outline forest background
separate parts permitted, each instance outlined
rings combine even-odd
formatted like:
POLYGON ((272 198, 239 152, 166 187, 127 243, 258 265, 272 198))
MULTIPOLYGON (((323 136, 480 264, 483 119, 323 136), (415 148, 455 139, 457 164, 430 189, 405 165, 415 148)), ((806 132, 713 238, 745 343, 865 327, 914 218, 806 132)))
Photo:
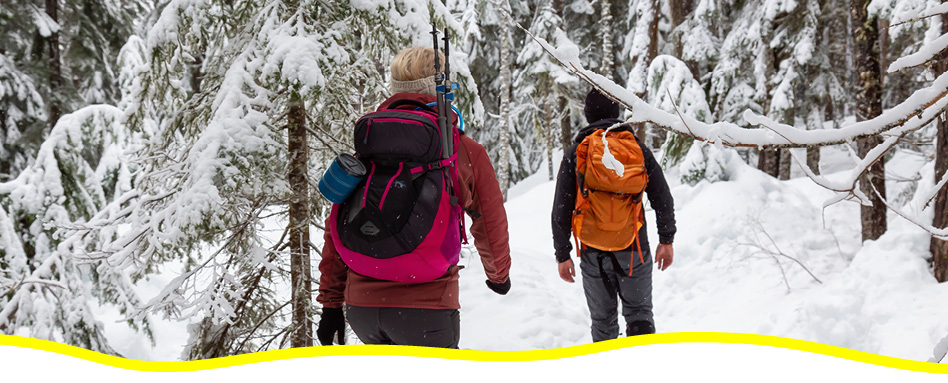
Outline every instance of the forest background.
POLYGON ((352 122, 387 97, 388 61, 405 46, 429 46, 432 20, 453 33, 452 68, 467 133, 488 149, 504 194, 516 183, 544 170, 552 178, 555 151, 564 149, 584 122, 581 100, 593 83, 627 106, 638 134, 687 185, 728 181, 733 157, 779 180, 806 177, 835 195, 824 206, 850 201, 860 202, 861 241, 875 240, 885 233, 891 218, 905 220, 929 233, 931 273, 940 283, 948 278, 946 191, 948 164, 946 109, 948 89, 948 4, 933 0, 689 0, 665 2, 654 0, 460 0, 443 3, 417 0, 169 0, 0 1, 0 333, 49 339, 116 355, 96 314, 98 305, 114 305, 130 328, 149 338, 154 319, 187 321, 189 338, 181 357, 196 359, 312 344, 312 326, 321 309, 311 300, 316 281, 311 258, 319 253, 318 239, 329 206, 314 186, 337 153, 351 151, 352 122), (920 157, 926 165, 913 176, 893 180, 884 165, 898 154, 920 157), (852 153, 845 177, 830 179, 821 176, 821 152, 852 153), (178 271, 153 295, 142 297, 134 286, 174 266, 178 271), (886 181, 901 185, 887 194, 886 181))

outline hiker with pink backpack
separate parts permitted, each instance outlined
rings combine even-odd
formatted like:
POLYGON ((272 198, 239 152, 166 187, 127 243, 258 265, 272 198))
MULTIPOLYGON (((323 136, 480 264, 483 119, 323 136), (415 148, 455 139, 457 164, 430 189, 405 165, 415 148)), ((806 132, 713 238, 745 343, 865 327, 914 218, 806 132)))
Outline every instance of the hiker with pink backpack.
POLYGON ((356 156, 341 155, 320 184, 320 191, 335 203, 326 222, 325 242, 319 267, 321 275, 317 301, 324 306, 316 335, 322 345, 343 344, 346 319, 362 343, 458 348, 460 333, 458 263, 461 244, 467 241, 464 225, 465 213, 472 219, 470 231, 487 276, 486 287, 504 296, 511 287, 509 276, 510 260, 506 214, 499 185, 485 149, 457 127, 460 115, 452 113, 448 58, 438 51, 436 39, 434 48, 407 48, 395 56, 391 66, 393 95, 372 112, 359 119, 354 132, 356 156))

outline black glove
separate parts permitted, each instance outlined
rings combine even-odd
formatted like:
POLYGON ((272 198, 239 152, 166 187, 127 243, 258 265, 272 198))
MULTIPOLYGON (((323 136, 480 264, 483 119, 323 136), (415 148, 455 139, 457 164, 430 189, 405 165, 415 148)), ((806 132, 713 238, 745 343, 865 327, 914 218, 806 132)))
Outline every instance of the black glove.
POLYGON ((345 320, 342 308, 324 308, 316 331, 317 337, 321 345, 333 345, 333 339, 338 332, 338 344, 345 345, 345 320))
POLYGON ((489 280, 486 280, 486 284, 491 290, 500 295, 506 295, 509 291, 511 287, 511 282, 509 276, 506 281, 502 283, 494 283, 489 280))

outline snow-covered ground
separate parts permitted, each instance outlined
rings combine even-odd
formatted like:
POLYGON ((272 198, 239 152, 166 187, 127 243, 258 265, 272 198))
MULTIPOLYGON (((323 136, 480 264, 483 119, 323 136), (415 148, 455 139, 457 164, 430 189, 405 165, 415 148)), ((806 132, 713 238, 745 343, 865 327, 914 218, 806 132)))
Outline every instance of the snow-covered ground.
MULTIPOLYGON (((888 232, 877 241, 860 244, 859 209, 855 202, 844 202, 822 209, 823 202, 833 195, 804 177, 780 182, 741 162, 729 168, 729 181, 682 186, 674 169, 666 174, 675 197, 677 225, 674 264, 664 272, 654 271, 653 299, 658 332, 705 331, 753 333, 801 339, 902 358, 928 361, 937 342, 948 334, 948 305, 943 304, 948 288, 935 282, 927 263, 929 236, 925 232, 890 213, 888 232)), ((461 294, 462 349, 521 350, 557 348, 590 342, 590 322, 580 280, 571 285, 559 279, 552 251, 550 213, 555 183, 547 180, 546 165, 539 172, 511 188, 506 206, 510 224, 513 287, 507 296, 496 295, 485 286, 483 269, 476 255, 462 257, 461 294)), ((151 346, 120 323, 107 323, 115 347, 129 357, 157 360, 177 360, 186 339, 185 323, 155 321, 156 347, 151 346)), ((910 201, 912 190, 897 178, 912 178, 926 162, 922 157, 899 153, 887 163, 889 196, 904 193, 910 201)), ((837 170, 829 179, 846 177, 847 153, 829 148, 824 149, 823 168, 837 170)), ((142 285, 145 300, 160 287, 160 277, 142 285)), ((648 213, 652 246, 657 243, 652 212, 648 213)))
MULTIPOLYGON (((730 169, 730 181, 682 186, 673 170, 667 174, 675 200, 678 232, 675 243, 675 262, 664 272, 654 271, 653 295, 656 325, 659 332, 715 331, 763 334, 802 339, 907 359, 928 360, 937 342, 948 333, 948 306, 942 305, 948 285, 939 285, 932 276, 927 263, 929 236, 923 231, 890 213, 888 232, 877 241, 860 246, 859 207, 855 202, 845 202, 822 209, 823 202, 833 195, 804 177, 780 182, 743 163, 730 169), (815 277, 788 257, 769 255, 777 251, 799 260, 815 277)), ((553 255, 549 216, 554 190, 544 168, 512 189, 507 207, 510 223, 513 287, 507 296, 497 296, 484 286, 482 268, 474 256, 461 278, 462 330, 461 347, 470 349, 523 350, 568 346, 590 342, 589 319, 580 281, 573 285, 559 280, 553 255)), ((912 177, 923 163, 920 157, 900 154, 888 162, 889 178, 912 177)), ((825 149, 824 168, 838 168, 846 153, 825 149)), ((903 183, 892 181, 889 186, 890 196, 904 189, 903 183)), ((657 235, 650 225, 653 250, 657 235)), ((829 177, 838 178, 848 175, 842 171, 829 177)))

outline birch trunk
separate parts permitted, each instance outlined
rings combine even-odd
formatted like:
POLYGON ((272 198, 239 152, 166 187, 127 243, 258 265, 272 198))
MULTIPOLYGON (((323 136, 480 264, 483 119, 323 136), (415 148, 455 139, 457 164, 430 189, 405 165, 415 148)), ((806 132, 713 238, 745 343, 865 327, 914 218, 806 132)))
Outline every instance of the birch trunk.
MULTIPOLYGON (((511 39, 510 22, 503 22, 501 29, 501 39, 500 60, 501 64, 500 79, 501 98, 500 105, 500 111, 501 119, 499 128, 500 132, 498 167, 498 180, 503 197, 505 202, 507 199, 507 194, 510 184, 509 180, 510 172, 510 134, 509 117, 511 88, 511 39)), ((505 1, 503 5, 507 12, 511 12, 509 3, 505 1)))
POLYGON ((551 105, 556 98, 551 94, 545 103, 544 108, 545 122, 543 127, 543 135, 546 145, 546 154, 548 169, 548 180, 552 181, 554 179, 553 166, 553 160, 552 153, 554 144, 553 123, 553 113, 551 109, 551 105))

